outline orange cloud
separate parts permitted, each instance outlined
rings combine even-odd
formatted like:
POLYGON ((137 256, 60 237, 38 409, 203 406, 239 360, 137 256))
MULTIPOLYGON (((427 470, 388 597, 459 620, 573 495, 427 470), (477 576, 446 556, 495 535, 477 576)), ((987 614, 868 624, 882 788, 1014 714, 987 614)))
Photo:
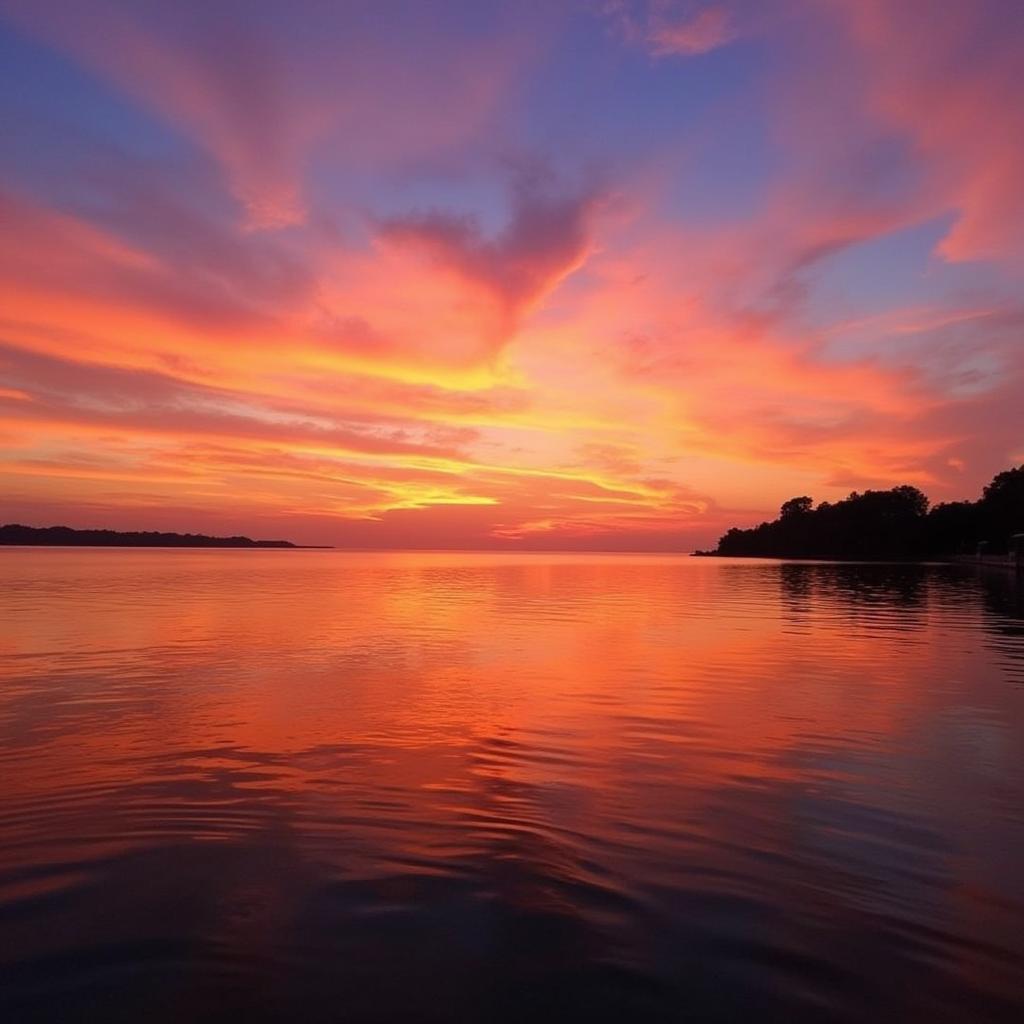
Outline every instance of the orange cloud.
MULTIPOLYGON (((245 23, 217 14, 99 0, 87 15, 60 4, 0 1, 20 25, 90 69, 130 107, 174 139, 176 162, 113 146, 73 159, 64 181, 0 181, 0 476, 8 515, 116 525, 243 530, 362 545, 676 547, 708 543, 727 526, 760 518, 796 492, 832 499, 853 486, 919 482, 938 497, 967 495, 1020 449, 1021 305, 1001 276, 971 277, 953 263, 990 258, 1011 276, 1022 252, 1020 112, 1008 101, 1018 29, 966 4, 945 22, 910 4, 792 4, 800 22, 758 14, 755 34, 736 4, 659 3, 619 6, 631 41, 667 53, 708 53, 702 62, 633 60, 624 83, 647 74, 632 106, 637 125, 618 123, 526 69, 559 35, 528 41, 539 14, 515 26, 502 14, 457 44, 414 5, 388 25, 348 26, 344 11, 323 13, 316 40, 282 8, 262 4, 245 23), (714 52, 738 34, 773 57, 750 65, 760 93, 733 101, 758 118, 756 138, 730 139, 742 115, 718 105, 697 129, 688 88, 707 63, 725 77, 740 51, 714 52), (534 94, 525 131, 511 107, 534 88, 534 94), (584 156, 593 125, 600 127, 602 160, 584 156), (680 103, 656 122, 664 88, 680 103), (566 136, 545 130, 549 102, 566 136)), ((601 50, 601 74, 622 58, 601 50)))

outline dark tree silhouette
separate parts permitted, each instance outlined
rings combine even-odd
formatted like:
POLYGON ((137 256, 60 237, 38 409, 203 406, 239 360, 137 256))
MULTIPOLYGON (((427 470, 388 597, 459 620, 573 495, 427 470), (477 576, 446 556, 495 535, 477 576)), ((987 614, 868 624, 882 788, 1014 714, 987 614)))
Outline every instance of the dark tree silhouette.
POLYGON ((988 543, 990 550, 1005 551, 1010 536, 1024 530, 1024 466, 998 473, 985 488, 980 503, 980 524, 983 537, 988 543))
POLYGON ((904 485, 890 489, 855 492, 835 503, 822 502, 815 508, 809 496, 794 497, 782 504, 778 519, 747 529, 731 528, 720 540, 714 554, 721 555, 835 559, 904 560, 975 552, 980 542, 985 542, 987 551, 999 554, 1008 550, 1012 534, 1024 531, 1024 466, 999 473, 985 489, 978 502, 965 501, 940 504, 930 509, 928 497, 916 487, 904 485))
POLYGON ((809 496, 802 496, 800 497, 795 497, 783 503, 780 510, 780 518, 785 519, 798 516, 805 515, 813 510, 813 498, 809 496))

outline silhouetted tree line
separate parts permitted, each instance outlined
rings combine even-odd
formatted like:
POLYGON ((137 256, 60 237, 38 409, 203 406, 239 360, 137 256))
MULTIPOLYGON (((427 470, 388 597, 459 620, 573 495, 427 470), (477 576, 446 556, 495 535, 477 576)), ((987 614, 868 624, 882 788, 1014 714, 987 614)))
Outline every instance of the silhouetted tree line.
POLYGON ((916 487, 904 485, 887 490, 854 492, 841 501, 815 504, 810 496, 795 497, 782 504, 778 518, 749 529, 730 529, 720 540, 715 552, 698 552, 718 555, 867 560, 914 559, 975 552, 983 542, 987 553, 1007 553, 1012 535, 1024 532, 1024 465, 997 474, 978 500, 943 503, 930 508, 928 498, 916 487))
POLYGON ((241 536, 221 538, 198 534, 181 534, 175 533, 76 529, 60 526, 37 528, 16 524, 0 525, 0 544, 11 545, 139 547, 294 548, 294 544, 287 541, 260 541, 241 536))

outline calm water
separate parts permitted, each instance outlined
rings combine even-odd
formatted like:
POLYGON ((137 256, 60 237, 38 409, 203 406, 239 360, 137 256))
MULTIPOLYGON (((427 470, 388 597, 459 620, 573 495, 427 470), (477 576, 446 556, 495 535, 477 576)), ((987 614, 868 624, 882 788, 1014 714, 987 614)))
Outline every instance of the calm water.
POLYGON ((354 1021, 545 1020, 1014 1021, 1024 1020, 1024 612, 1012 575, 944 567, 839 566, 645 557, 3 549, 0 561, 0 1016, 12 1021, 354 1021))

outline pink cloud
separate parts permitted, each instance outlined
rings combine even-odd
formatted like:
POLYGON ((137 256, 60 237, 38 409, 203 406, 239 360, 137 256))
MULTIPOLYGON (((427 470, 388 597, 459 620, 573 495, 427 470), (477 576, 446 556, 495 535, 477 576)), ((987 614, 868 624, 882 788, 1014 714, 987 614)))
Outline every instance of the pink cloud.
POLYGON ((659 56, 672 55, 693 56, 707 53, 728 43, 735 37, 735 30, 729 11, 721 5, 712 5, 676 20, 668 18, 658 19, 648 32, 648 40, 654 54, 659 56))
POLYGON ((592 244, 593 221, 600 199, 592 189, 566 196, 553 191, 551 182, 538 172, 519 175, 511 190, 511 206, 507 224, 494 238, 487 238, 474 218, 433 211, 386 219, 380 225, 381 237, 391 243, 418 248, 469 283, 484 289, 496 303, 495 345, 505 342, 520 316, 584 263, 592 244))
POLYGON ((192 7, 152 1, 95 0, 84 6, 55 0, 0 0, 0 11, 26 29, 68 53, 144 107, 155 112, 210 154, 223 170, 229 190, 243 208, 245 226, 254 230, 284 228, 307 222, 311 207, 308 173, 314 154, 325 165, 376 167, 381 160, 404 161, 444 151, 482 127, 511 77, 529 60, 537 25, 534 19, 499 17, 491 33, 468 44, 447 34, 444 25, 411 7, 392 19, 365 18, 349 5, 323 5, 305 0, 284 4, 192 7), (415 38, 419 59, 410 61, 404 47, 415 38), (289 43, 302 45, 301 61, 289 54, 289 43), (319 30, 313 35, 304 30, 314 22, 319 30))
POLYGON ((302 221, 306 211, 301 189, 301 167, 305 151, 317 131, 321 111, 299 101, 286 70, 276 54, 270 39, 251 20, 219 18, 214 13, 198 22, 176 24, 144 4, 129 8, 112 0, 96 0, 88 5, 5 0, 4 11, 27 27, 73 53, 120 88, 192 134, 223 164, 235 195, 245 208, 248 223, 255 228, 278 227, 302 221))
MULTIPOLYGON (((213 158, 162 168, 138 155, 76 155, 54 203, 0 194, 0 483, 14 508, 110 515, 109 524, 206 527, 234 515, 247 532, 370 545, 676 547, 707 543, 738 516, 756 518, 792 494, 912 481, 939 497, 967 496, 1021 449, 1020 313, 991 267, 983 288, 964 275, 937 298, 929 275, 964 273, 924 251, 946 222, 953 224, 937 249, 947 263, 991 258, 1012 278, 1024 247, 1020 110, 1011 102, 1021 22, 989 19, 990 5, 955 4, 948 19, 928 18, 926 5, 794 0, 777 6, 659 1, 626 5, 631 43, 665 54, 708 54, 739 35, 765 51, 749 66, 758 92, 729 99, 757 117, 753 152, 729 153, 724 177, 758 181, 740 205, 692 169, 739 124, 716 107, 698 128, 654 118, 634 134, 611 124, 602 186, 566 187, 536 171, 513 180, 503 221, 493 202, 495 153, 517 148, 526 132, 498 115, 537 83, 520 81, 536 16, 455 40, 419 5, 400 5, 410 18, 347 22, 348 5, 325 5, 309 26, 270 4, 241 19, 159 3, 0 3, 32 31, 64 50, 213 158), (865 310, 822 285, 847 260, 843 287, 870 286, 865 310), (883 275, 905 271, 903 260, 919 259, 910 305, 883 275), (900 263, 871 264, 893 238, 900 263), (450 200, 471 179, 473 201, 450 200)), ((627 60, 651 76, 652 91, 742 59, 748 47, 703 62, 627 60)), ((566 174, 585 162, 568 141, 549 155, 566 174)), ((611 51, 594 64, 612 68, 624 55, 611 51)))
POLYGON ((945 4, 939 13, 930 4, 892 3, 881 0, 834 0, 863 53, 865 81, 873 111, 909 137, 939 189, 944 205, 957 217, 938 250, 947 260, 1003 260, 1019 265, 1024 246, 1024 194, 1019 186, 1024 177, 1024 110, 1013 99, 1019 89, 1021 52, 1024 47, 1024 18, 1004 16, 1007 10, 988 3, 945 4))

